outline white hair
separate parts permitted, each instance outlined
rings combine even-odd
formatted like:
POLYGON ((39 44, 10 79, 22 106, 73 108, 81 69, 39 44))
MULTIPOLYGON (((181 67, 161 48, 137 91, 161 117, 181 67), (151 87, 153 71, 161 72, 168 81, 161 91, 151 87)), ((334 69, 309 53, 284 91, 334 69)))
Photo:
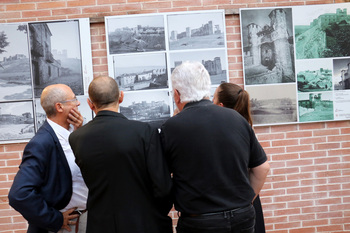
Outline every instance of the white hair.
POLYGON ((210 77, 208 72, 203 65, 199 62, 192 62, 186 61, 174 69, 171 76, 172 82, 172 88, 178 90, 180 94, 181 98, 181 103, 186 102, 193 102, 198 101, 204 98, 210 98, 210 90, 211 82, 210 77))

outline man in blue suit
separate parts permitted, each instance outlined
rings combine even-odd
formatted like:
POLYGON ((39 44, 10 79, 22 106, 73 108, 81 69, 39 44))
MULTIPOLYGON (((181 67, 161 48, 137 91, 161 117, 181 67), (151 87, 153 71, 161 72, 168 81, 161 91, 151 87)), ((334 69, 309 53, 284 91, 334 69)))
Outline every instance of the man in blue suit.
POLYGON ((61 84, 47 86, 43 91, 41 97, 41 104, 47 115, 47 119, 43 125, 26 146, 23 153, 23 158, 18 172, 8 195, 10 205, 15 209, 22 214, 29 224, 27 233, 39 233, 56 232, 64 230, 71 231, 71 227, 75 227, 76 220, 79 216, 76 210, 86 209, 86 203, 87 189, 82 179, 75 188, 74 184, 77 172, 74 169, 74 156, 72 153, 73 160, 68 156, 71 149, 64 145, 64 137, 68 141, 69 131, 70 127, 76 129, 82 125, 83 118, 78 110, 79 102, 69 86, 61 84))

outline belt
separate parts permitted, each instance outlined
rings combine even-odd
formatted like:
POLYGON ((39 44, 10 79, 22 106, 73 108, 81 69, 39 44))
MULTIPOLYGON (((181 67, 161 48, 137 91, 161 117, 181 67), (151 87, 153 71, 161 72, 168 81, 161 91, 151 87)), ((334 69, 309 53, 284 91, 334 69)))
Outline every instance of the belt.
POLYGON ((84 214, 87 210, 87 209, 83 210, 76 210, 71 213, 71 214, 75 214, 79 215, 77 218, 76 222, 75 226, 76 225, 75 229, 75 233, 78 233, 79 229, 79 221, 80 215, 84 214))
POLYGON ((252 205, 248 205, 243 207, 237 208, 230 210, 218 212, 207 213, 201 214, 194 214, 182 213, 181 212, 180 217, 193 217, 216 216, 224 216, 226 219, 227 215, 230 215, 232 217, 234 213, 241 212, 242 212, 250 208, 251 208, 252 205))

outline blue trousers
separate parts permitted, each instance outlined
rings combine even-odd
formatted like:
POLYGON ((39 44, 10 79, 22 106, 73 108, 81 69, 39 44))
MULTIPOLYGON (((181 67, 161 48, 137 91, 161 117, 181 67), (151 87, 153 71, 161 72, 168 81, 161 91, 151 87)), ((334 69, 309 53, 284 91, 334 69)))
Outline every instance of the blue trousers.
POLYGON ((184 215, 180 215, 176 229, 178 233, 254 233, 255 217, 255 212, 254 207, 251 205, 242 209, 220 212, 221 213, 198 215, 199 216, 184 215))

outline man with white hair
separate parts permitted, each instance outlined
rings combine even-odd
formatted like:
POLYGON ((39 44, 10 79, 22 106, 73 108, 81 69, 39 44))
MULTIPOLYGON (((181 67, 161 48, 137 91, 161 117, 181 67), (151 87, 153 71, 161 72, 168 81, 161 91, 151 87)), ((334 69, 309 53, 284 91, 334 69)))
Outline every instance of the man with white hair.
POLYGON ((210 77, 204 66, 198 62, 185 62, 179 66, 175 68, 172 74, 172 85, 175 103, 180 112, 162 125, 161 134, 165 155, 168 160, 173 177, 175 204, 175 209, 180 212, 177 228, 177 233, 191 233, 254 232, 255 216, 254 208, 251 204, 260 191, 265 181, 269 168, 266 155, 256 138, 253 130, 246 120, 234 110, 215 105, 209 100, 210 92, 210 77))

